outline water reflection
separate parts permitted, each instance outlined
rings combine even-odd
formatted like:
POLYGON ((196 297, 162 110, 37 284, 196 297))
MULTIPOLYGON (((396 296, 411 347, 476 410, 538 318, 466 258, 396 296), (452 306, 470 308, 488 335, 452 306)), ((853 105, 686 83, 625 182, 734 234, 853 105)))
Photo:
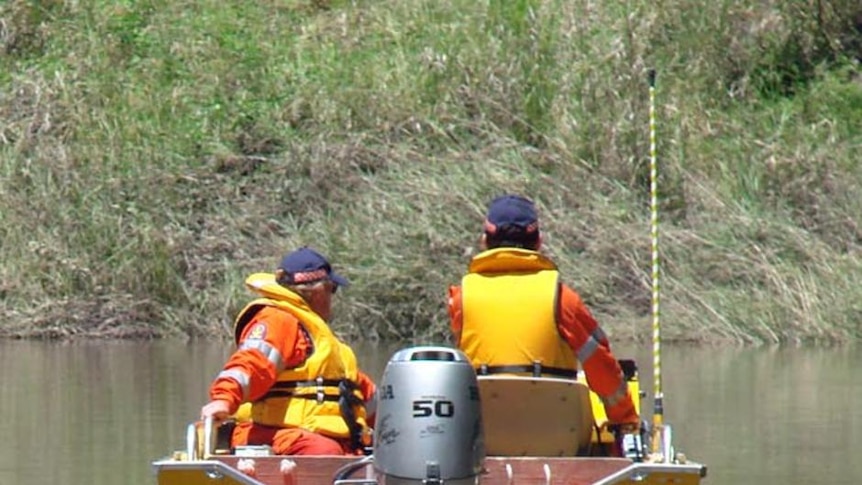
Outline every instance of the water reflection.
MULTIPOLYGON (((65 344, 0 340, 0 435, 5 437, 0 454, 0 484, 35 483, 155 485, 150 462, 182 447, 185 424, 196 417, 209 383, 231 351, 228 343, 194 342, 101 342, 65 344)), ((854 373, 862 364, 862 349, 752 349, 675 347, 663 347, 662 369, 666 419, 674 425, 677 447, 709 467, 709 484, 761 483, 816 484, 856 483, 862 472, 862 461, 855 459, 854 452, 862 447, 862 381, 854 373)), ((365 344, 356 345, 361 364, 370 375, 380 377, 390 354, 401 346, 365 344)), ((641 364, 642 388, 652 393, 651 349, 617 347, 618 356, 635 356, 641 364)))
POLYGON ((0 373, 3 391, 0 397, 0 414, 4 417, 0 430, 5 439, 7 450, 0 455, 0 483, 141 484, 150 482, 148 460, 180 444, 182 428, 205 393, 203 377, 214 375, 213 363, 223 358, 225 349, 211 345, 185 345, 181 343, 112 343, 50 344, 35 342, 0 342, 0 373))
POLYGON ((669 364, 674 386, 668 392, 673 414, 684 418, 681 422, 690 448, 706 461, 711 461, 712 475, 723 483, 858 484, 862 473, 862 463, 853 456, 862 444, 862 421, 858 407, 862 399, 862 381, 855 373, 862 363, 862 349, 838 348, 800 349, 704 349, 680 348, 670 354, 669 364))

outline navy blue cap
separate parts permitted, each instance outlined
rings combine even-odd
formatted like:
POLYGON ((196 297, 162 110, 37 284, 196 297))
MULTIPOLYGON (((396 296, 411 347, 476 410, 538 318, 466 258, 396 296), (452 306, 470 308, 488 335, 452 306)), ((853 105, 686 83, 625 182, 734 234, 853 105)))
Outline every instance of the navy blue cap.
POLYGON ((327 279, 332 281, 338 286, 349 286, 349 281, 333 271, 330 264, 324 256, 309 247, 303 247, 284 256, 278 268, 284 271, 284 275, 279 280, 279 284, 286 284, 290 285, 312 283, 318 281, 327 279))
POLYGON ((534 203, 530 200, 521 196, 508 194, 496 198, 490 203, 484 225, 484 229, 487 234, 493 235, 502 228, 508 226, 510 230, 516 228, 521 230, 523 234, 528 235, 538 231, 539 227, 538 218, 534 203))

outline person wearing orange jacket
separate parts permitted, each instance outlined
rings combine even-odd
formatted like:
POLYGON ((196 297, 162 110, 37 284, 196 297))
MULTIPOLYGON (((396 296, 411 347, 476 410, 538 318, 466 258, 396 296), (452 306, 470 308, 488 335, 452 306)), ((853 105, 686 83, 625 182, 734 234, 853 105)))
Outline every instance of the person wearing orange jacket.
POLYGON ((538 369, 542 375, 574 379, 580 361, 589 386, 602 400, 609 423, 631 431, 639 426, 640 420, 619 363, 612 353, 606 336, 577 292, 562 282, 555 263, 539 252, 542 240, 536 209, 532 201, 519 195, 504 195, 493 200, 489 206, 480 243, 481 252, 471 259, 468 272, 462 279, 461 285, 450 286, 448 304, 451 328, 457 345, 470 359, 478 373, 533 373, 538 369))
POLYGON ((328 325, 331 316, 332 298, 338 288, 349 284, 346 279, 334 272, 325 257, 311 248, 303 247, 285 256, 274 273, 255 273, 246 278, 246 286, 259 295, 236 316, 234 331, 237 348, 210 386, 210 401, 201 408, 201 419, 223 420, 235 414, 242 403, 251 402, 251 419, 239 422, 233 430, 231 445, 270 445, 277 455, 331 455, 360 454, 370 443, 370 428, 373 424, 376 387, 372 379, 358 368, 356 356, 350 347, 336 337, 328 325))

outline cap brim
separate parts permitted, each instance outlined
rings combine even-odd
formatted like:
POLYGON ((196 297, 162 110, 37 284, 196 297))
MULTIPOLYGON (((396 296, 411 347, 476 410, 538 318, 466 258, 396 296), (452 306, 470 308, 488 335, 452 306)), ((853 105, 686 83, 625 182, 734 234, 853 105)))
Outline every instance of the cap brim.
POLYGON ((329 277, 330 277, 331 282, 332 280, 336 285, 345 287, 350 285, 349 281, 347 279, 340 275, 334 272, 331 272, 329 277))

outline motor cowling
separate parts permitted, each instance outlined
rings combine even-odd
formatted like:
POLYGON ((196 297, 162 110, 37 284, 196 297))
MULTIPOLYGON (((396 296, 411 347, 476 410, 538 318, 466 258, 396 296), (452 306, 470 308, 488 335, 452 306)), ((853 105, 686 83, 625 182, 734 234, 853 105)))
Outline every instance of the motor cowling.
POLYGON ((484 441, 478 387, 475 371, 466 356, 457 349, 434 346, 421 346, 400 350, 390 357, 377 390, 378 399, 376 425, 374 433, 374 466, 382 483, 389 485, 419 483, 476 483, 485 457, 484 441))

